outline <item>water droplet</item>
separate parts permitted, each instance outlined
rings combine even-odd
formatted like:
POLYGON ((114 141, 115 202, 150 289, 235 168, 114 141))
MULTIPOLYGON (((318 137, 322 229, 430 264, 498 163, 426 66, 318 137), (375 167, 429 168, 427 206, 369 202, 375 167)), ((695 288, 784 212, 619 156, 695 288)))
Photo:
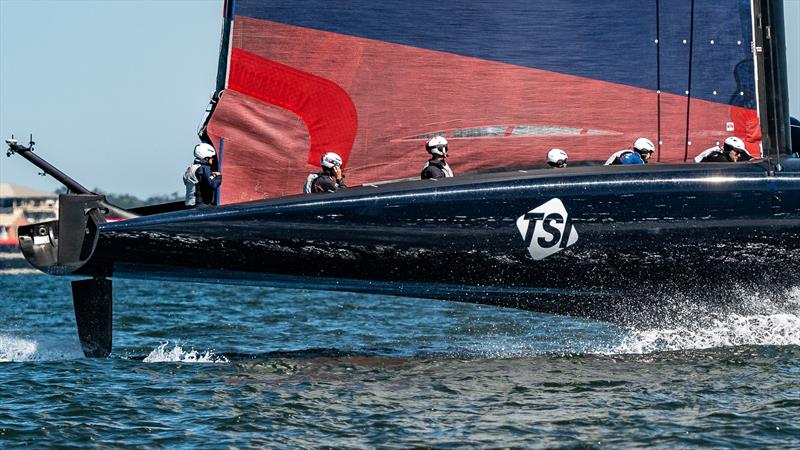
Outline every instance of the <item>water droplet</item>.
POLYGON ((683 44, 687 44, 687 40, 685 38, 683 41, 683 44))
POLYGON ((710 43, 712 45, 714 45, 715 41, 713 40, 711 40, 710 43))
POLYGON ((717 91, 715 91, 717 90, 713 91, 713 95, 717 96, 715 95, 717 95, 717 91))

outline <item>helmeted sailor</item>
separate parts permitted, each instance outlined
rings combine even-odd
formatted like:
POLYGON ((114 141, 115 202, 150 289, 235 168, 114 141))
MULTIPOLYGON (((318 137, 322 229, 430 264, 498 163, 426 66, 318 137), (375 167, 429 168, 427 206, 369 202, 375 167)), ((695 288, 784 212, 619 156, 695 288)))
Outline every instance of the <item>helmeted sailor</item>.
POLYGON ((695 157, 694 161, 698 163, 715 162, 732 162, 745 161, 753 158, 747 151, 743 140, 732 135, 724 140, 722 147, 718 145, 705 150, 695 157))
POLYGON ((344 175, 342 171, 342 159, 337 153, 331 152, 327 152, 322 156, 320 164, 321 166, 321 172, 309 175, 304 186, 304 193, 331 193, 347 187, 344 181, 344 175))
POLYGON ((436 179, 453 177, 453 171, 446 162, 448 147, 448 141, 442 136, 436 136, 427 141, 426 146, 426 150, 430 153, 431 157, 426 163, 421 173, 421 179, 436 179))
POLYGON ((222 182, 222 175, 214 169, 216 165, 216 152, 212 145, 205 143, 201 143, 195 146, 194 153, 194 161, 186 170, 184 174, 183 179, 186 188, 185 205, 194 207, 198 206, 217 205, 216 192, 222 182))
POLYGON ((648 163, 649 159, 656 149, 653 142, 646 138, 640 136, 633 144, 631 148, 618 151, 611 155, 605 163, 605 165, 619 165, 644 164, 648 163))
POLYGON ((565 168, 567 165, 568 156, 566 152, 562 150, 557 148, 553 148, 548 152, 547 157, 547 163, 550 168, 565 168))

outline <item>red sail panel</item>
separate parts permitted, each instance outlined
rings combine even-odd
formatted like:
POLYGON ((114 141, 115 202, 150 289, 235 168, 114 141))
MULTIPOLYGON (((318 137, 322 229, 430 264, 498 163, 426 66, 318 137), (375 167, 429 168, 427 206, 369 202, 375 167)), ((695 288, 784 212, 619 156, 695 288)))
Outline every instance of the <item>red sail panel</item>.
POLYGON ((432 134, 443 134, 450 142, 450 162, 457 174, 477 170, 541 165, 549 148, 564 148, 572 160, 605 160, 610 153, 629 146, 640 135, 661 142, 659 161, 679 163, 692 156, 733 134, 751 134, 750 145, 757 145, 758 115, 751 109, 733 107, 728 103, 692 98, 687 132, 687 96, 637 86, 423 48, 237 15, 233 33, 228 86, 209 124, 209 133, 217 142, 224 137, 222 201, 226 203, 299 194, 308 173, 317 172, 320 155, 333 150, 345 158, 348 185, 418 176, 428 156, 423 145, 432 134))
POLYGON ((229 81, 229 88, 251 97, 290 111, 299 116, 307 126, 311 139, 308 160, 309 164, 316 164, 325 152, 330 151, 336 152, 346 159, 351 149, 357 127, 357 117, 355 108, 348 94, 334 82, 252 54, 235 47, 232 52, 229 81))
POLYGON ((305 174, 309 165, 306 161, 310 146, 310 138, 306 125, 299 116, 286 109, 271 105, 229 89, 225 92, 216 108, 208 129, 213 142, 218 145, 224 136, 222 159, 223 182, 220 197, 224 204, 295 194, 301 182, 305 180, 305 174))

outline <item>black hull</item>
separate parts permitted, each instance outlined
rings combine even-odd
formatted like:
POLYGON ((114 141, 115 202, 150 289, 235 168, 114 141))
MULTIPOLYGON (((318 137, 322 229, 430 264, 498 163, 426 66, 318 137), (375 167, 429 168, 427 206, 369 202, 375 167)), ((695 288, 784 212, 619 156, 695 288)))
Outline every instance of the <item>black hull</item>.
POLYGON ((250 283, 278 286, 389 294, 488 304, 622 321, 623 311, 648 311, 659 299, 681 297, 693 302, 715 301, 734 289, 778 290, 795 285, 800 265, 800 179, 797 160, 786 160, 785 170, 771 176, 766 163, 625 167, 595 167, 479 175, 448 180, 366 186, 326 196, 303 196, 155 215, 101 225, 94 255, 77 273, 86 275, 250 283), (554 199, 559 199, 567 214, 529 214, 530 224, 538 225, 538 238, 528 233, 528 242, 539 239, 538 252, 554 252, 538 260, 532 258, 517 219, 554 199))

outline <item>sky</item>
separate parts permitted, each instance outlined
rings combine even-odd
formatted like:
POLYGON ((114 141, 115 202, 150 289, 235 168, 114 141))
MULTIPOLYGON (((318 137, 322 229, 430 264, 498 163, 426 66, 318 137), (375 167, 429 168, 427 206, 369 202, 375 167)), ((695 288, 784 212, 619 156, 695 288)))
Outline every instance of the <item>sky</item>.
MULTIPOLYGON (((183 191, 182 173, 192 159, 192 150, 197 141, 196 130, 214 87, 221 26, 222 0, 0 0, 0 137, 6 139, 13 133, 23 143, 32 132, 38 154, 90 189, 99 188, 107 192, 133 194, 143 198, 183 191)), ((800 117, 800 0, 784 0, 787 28, 787 59, 789 63, 790 108, 794 116, 800 117)), ((51 191, 61 186, 51 178, 38 176, 38 170, 19 156, 7 158, 0 153, 0 181, 51 191)))
MULTIPOLYGON (((13 134, 25 143, 33 132, 36 153, 90 189, 97 187, 112 193, 131 193, 140 197, 184 191, 181 175, 192 159, 193 146, 198 142, 196 131, 214 87, 222 19, 222 0, 139 0, 121 1, 59 0, 0 0, 0 137, 3 141, 13 134)), ((50 177, 37 176, 38 169, 20 157, 7 158, 0 153, 0 181, 51 191, 61 186, 50 177)))

